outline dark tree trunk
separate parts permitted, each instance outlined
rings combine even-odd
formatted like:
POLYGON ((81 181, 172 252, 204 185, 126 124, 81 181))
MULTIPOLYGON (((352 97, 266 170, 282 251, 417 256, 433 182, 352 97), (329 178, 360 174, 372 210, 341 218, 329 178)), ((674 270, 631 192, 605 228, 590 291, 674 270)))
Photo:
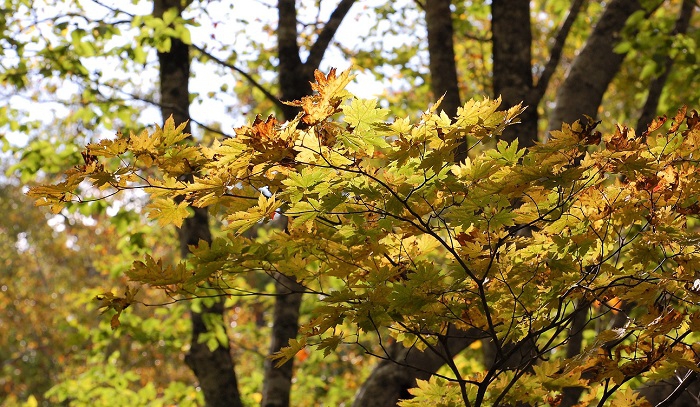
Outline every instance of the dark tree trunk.
MULTIPOLYGON (((242 406, 230 350, 228 343, 222 344, 212 352, 205 343, 199 343, 199 336, 208 331, 202 314, 191 311, 192 335, 190 350, 186 356, 186 362, 196 375, 204 395, 207 406, 218 407, 242 406)), ((160 98, 161 112, 164 120, 172 115, 176 125, 189 120, 189 98, 188 83, 190 72, 190 62, 188 45, 173 37, 170 52, 158 53, 160 68, 160 98)), ((189 254, 188 245, 196 245, 201 239, 211 243, 211 235, 208 222, 208 211, 204 208, 194 208, 194 216, 187 218, 179 231, 180 249, 183 258, 189 254)), ((181 1, 177 0, 155 0, 153 15, 161 18, 165 10, 176 8, 182 11, 181 1)), ((211 307, 204 310, 205 313, 214 314, 217 319, 223 320, 224 307, 223 302, 219 301, 211 307)), ((188 123, 185 132, 191 131, 188 123)))
POLYGON ((460 352, 475 341, 484 337, 484 333, 475 329, 468 331, 461 331, 450 325, 445 341, 434 349, 438 352, 428 349, 423 352, 413 349, 405 348, 401 343, 394 343, 388 347, 386 359, 381 361, 373 370, 370 376, 362 385, 356 396, 353 407, 395 407, 400 399, 411 398, 408 390, 416 386, 416 379, 426 380, 441 367, 446 364, 447 360, 460 352))
MULTIPOLYGON (((274 307, 272 335, 270 347, 270 354, 278 351, 289 344, 289 340, 297 337, 299 322, 299 312, 302 299, 302 286, 292 278, 276 272, 274 276, 276 280, 275 286, 277 295, 274 307)), ((292 380, 293 376, 293 359, 279 367, 275 367, 275 361, 269 359, 265 360, 265 374, 263 390, 263 398, 262 407, 278 407, 289 406, 292 380)))
MULTIPOLYGON (((381 361, 361 387, 354 402, 354 407, 388 407, 395 406, 399 400, 409 398, 408 389, 415 387, 417 379, 427 379, 446 363, 447 359, 460 352, 475 340, 476 332, 463 333, 450 326, 449 331, 451 338, 435 352, 428 350, 422 352, 405 348, 401 343, 393 343, 387 351, 387 359, 381 361)), ((431 89, 436 98, 444 96, 441 107, 449 117, 455 117, 461 104, 453 41, 453 26, 450 0, 427 0, 425 5, 431 78, 431 89)), ((455 162, 463 161, 467 156, 467 144, 462 142, 455 152, 455 162)))
POLYGON ((522 102, 530 105, 520 117, 521 121, 520 125, 507 127, 500 139, 510 142, 518 138, 519 147, 530 147, 537 141, 538 125, 537 105, 540 100, 530 100, 533 87, 531 45, 532 41, 529 0, 493 0, 492 5, 493 82, 494 97, 502 97, 503 108, 509 108, 522 102))
MULTIPOLYGON (((569 328, 567 348, 566 349, 566 358, 572 358, 581 353, 583 341, 583 333, 586 326, 589 321, 589 311, 588 313, 589 304, 585 302, 579 302, 576 306, 576 310, 569 328)), ((563 407, 569 407, 577 404, 583 391, 583 388, 577 387, 564 388, 562 393, 563 397, 560 406, 563 407)))
MULTIPOLYGON (((656 114, 663 89, 673 66, 674 61, 671 56, 667 56, 661 75, 656 78, 651 82, 648 95, 644 106, 636 127, 636 133, 641 135, 656 116, 656 114)), ((682 4, 680 14, 673 31, 673 35, 680 34, 686 34, 695 6, 695 1, 691 0, 684 0, 682 4)))
POLYGON ((563 123, 570 123, 580 119, 585 115, 595 118, 604 94, 612 80, 619 70, 625 55, 616 53, 613 49, 620 39, 620 34, 625 25, 626 20, 635 12, 642 9, 639 0, 611 0, 583 48, 575 59, 566 78, 556 94, 556 105, 551 114, 549 125, 550 130, 559 130, 563 123))
MULTIPOLYGON (((444 95, 441 107, 450 118, 456 117, 458 109, 461 105, 453 41, 453 27, 451 7, 451 0, 427 0, 425 5, 431 80, 431 89, 436 99, 444 95)), ((467 146, 466 141, 460 144, 455 152, 455 162, 461 162, 467 158, 467 146)))
MULTIPOLYGON (((302 63, 299 53, 296 4, 295 0, 279 0, 278 5, 279 23, 277 31, 279 65, 278 69, 280 86, 280 100, 287 101, 298 99, 311 93, 309 81, 313 79, 313 70, 309 71, 306 65, 302 63)), ((298 107, 286 106, 282 114, 287 121, 293 119, 299 111, 298 107)))
MULTIPOLYGON (((311 93, 309 82, 312 78, 312 74, 302 62, 299 54, 296 5, 294 0, 279 0, 278 4, 279 22, 277 33, 278 38, 279 74, 280 87, 281 91, 280 99, 284 101, 296 100, 311 93)), ((275 286, 277 295, 273 312, 273 326, 269 352, 273 354, 289 344, 289 340, 297 337, 299 324, 299 311, 302 298, 302 288, 298 282, 276 271, 273 276, 276 281, 275 286)), ((276 367, 274 361, 269 360, 265 361, 262 407, 289 407, 294 358, 281 366, 276 367)), ((283 115, 286 120, 292 120, 298 112, 297 107, 285 106, 283 110, 283 115)))
MULTIPOLYGON (((297 100, 312 93, 310 83, 313 79, 313 73, 318 67, 329 44, 342 21, 356 0, 341 0, 310 49, 307 61, 303 64, 300 55, 298 42, 296 0, 278 0, 279 25, 277 29, 279 65, 280 99, 284 101, 297 100)), ((297 336, 299 324, 299 311, 302 299, 303 286, 290 277, 276 273, 272 276, 276 281, 275 285, 277 294, 273 314, 273 325, 270 349, 270 354, 277 352, 297 336)), ((277 368, 272 361, 266 361, 265 366, 262 407, 289 407, 290 392, 293 375, 293 359, 277 368)), ((296 107, 285 105, 282 109, 284 118, 291 121, 299 111, 296 107)))
POLYGON ((538 125, 539 115, 537 109, 546 91, 551 78, 559 64, 565 43, 572 27, 586 0, 573 0, 568 14, 556 33, 549 57, 541 74, 534 83, 531 58, 531 25, 529 4, 527 0, 508 1, 504 0, 493 0, 492 5, 492 39, 494 66, 493 73, 494 97, 502 96, 503 108, 509 108, 522 102, 527 108, 520 117, 520 124, 506 129, 501 139, 511 142, 517 138, 520 147, 532 146, 538 139, 538 125))

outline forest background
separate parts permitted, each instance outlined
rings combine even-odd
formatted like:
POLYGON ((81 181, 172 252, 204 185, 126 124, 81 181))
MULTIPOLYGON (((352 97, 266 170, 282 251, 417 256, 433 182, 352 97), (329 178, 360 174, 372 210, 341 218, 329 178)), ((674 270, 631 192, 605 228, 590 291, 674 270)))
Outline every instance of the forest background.
MULTIPOLYGON (((117 328, 112 313, 99 317, 98 305, 115 306, 104 293, 121 296, 129 282, 127 271, 147 254, 174 263, 187 255, 189 246, 222 234, 220 224, 208 220, 207 209, 191 208, 181 228, 164 228, 145 211, 149 197, 139 191, 60 209, 55 213, 38 208, 25 194, 27 186, 58 181, 63 171, 88 163, 90 155, 80 155, 85 145, 148 129, 170 117, 198 142, 206 145, 236 134, 232 128, 273 113, 281 121, 294 119, 300 108, 279 102, 297 100, 311 94, 315 68, 327 74, 331 66, 350 67, 359 78, 349 91, 369 98, 374 93, 393 118, 418 117, 444 94, 440 107, 451 118, 468 99, 502 98, 501 110, 527 104, 518 125, 507 127, 499 138, 529 148, 551 131, 588 116, 601 121, 597 129, 608 135, 623 122, 642 135, 658 113, 674 115, 680 106, 698 107, 697 20, 695 1, 531 1, 455 2, 432 0, 407 2, 319 1, 244 2, 156 0, 152 2, 6 1, 3 6, 1 80, 4 103, 0 120, 3 130, 2 229, 1 294, 0 397, 5 405, 204 405, 328 405, 389 406, 413 394, 417 379, 427 379, 442 367, 445 358, 406 351, 398 340, 385 347, 379 339, 385 332, 356 346, 341 346, 326 353, 302 347, 289 362, 277 367, 268 357, 298 337, 299 324, 310 320, 315 300, 289 276, 275 272, 245 280, 246 294, 176 301, 161 290, 141 286, 133 306, 120 314, 117 328)), ((444 344, 463 369, 477 371, 488 361, 488 344, 464 339, 458 344, 444 344)), ((566 343, 586 349, 604 329, 590 322, 591 317, 568 320, 566 324, 583 324, 566 343)), ((582 393, 568 389, 550 404, 574 405, 582 393)), ((456 160, 463 161, 468 151, 458 150, 456 160)))

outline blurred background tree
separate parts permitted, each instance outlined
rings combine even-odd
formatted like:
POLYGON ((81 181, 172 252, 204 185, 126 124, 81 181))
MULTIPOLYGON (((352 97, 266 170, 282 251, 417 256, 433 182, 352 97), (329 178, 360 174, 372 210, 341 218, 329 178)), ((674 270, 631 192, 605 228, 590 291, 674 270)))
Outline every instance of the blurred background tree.
MULTIPOLYGON (((100 400, 87 389, 112 390, 100 376, 123 375, 124 395, 165 402, 202 403, 203 397, 190 386, 196 381, 211 405, 237 404, 306 405, 322 399, 328 404, 348 402, 370 374, 372 361, 356 349, 324 359, 312 354, 294 370, 291 362, 279 370, 264 365, 266 355, 296 335, 297 318, 305 318, 302 295, 292 292, 283 293, 269 281, 245 281, 251 291, 284 294, 273 297, 239 297, 220 302, 194 302, 191 326, 186 305, 174 303, 166 311, 142 307, 128 313, 114 334, 98 316, 92 298, 101 291, 124 291, 123 271, 147 250, 176 258, 187 253, 184 244, 218 231, 201 212, 182 233, 158 228, 142 215, 139 194, 109 204, 95 203, 53 215, 37 209, 22 196, 23 184, 48 180, 66 168, 82 163, 79 146, 122 132, 138 132, 172 114, 178 123, 189 120, 193 137, 204 142, 233 134, 231 127, 242 124, 253 113, 289 119, 296 113, 279 102, 308 94, 314 68, 354 66, 361 74, 352 91, 378 97, 398 115, 417 115, 424 106, 447 92, 444 109, 452 115, 460 101, 477 95, 502 96, 505 107, 524 101, 529 106, 522 124, 503 136, 508 140, 518 138, 522 147, 545 138, 546 131, 588 115, 603 118, 610 127, 616 122, 637 123, 644 128, 653 114, 698 101, 697 74, 697 17, 693 1, 490 1, 325 1, 233 2, 209 0, 189 1, 114 1, 6 0, 0 30, 3 57, 0 63, 0 126, 3 130, 2 232, 1 326, 4 330, 0 395, 9 405, 29 400, 45 401, 44 391, 53 400, 100 400), (201 370, 196 380, 182 362, 189 351, 189 366, 210 362, 226 371, 206 379, 201 370), (151 382, 155 391, 138 389, 151 382)), ((413 369, 402 376, 385 400, 367 392, 380 405, 392 405, 416 381, 413 369)), ((143 290, 139 298, 143 303, 158 304, 173 301, 143 290)))

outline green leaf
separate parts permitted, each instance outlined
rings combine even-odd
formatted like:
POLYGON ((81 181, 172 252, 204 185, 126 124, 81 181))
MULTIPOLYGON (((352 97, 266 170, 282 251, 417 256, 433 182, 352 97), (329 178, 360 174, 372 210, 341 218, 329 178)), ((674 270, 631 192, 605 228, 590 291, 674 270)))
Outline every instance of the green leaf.
POLYGON ((377 103, 377 99, 352 99, 351 104, 343 106, 343 112, 346 116, 342 120, 354 128, 355 132, 361 133, 369 131, 372 127, 383 123, 389 111, 386 109, 376 107, 377 103))

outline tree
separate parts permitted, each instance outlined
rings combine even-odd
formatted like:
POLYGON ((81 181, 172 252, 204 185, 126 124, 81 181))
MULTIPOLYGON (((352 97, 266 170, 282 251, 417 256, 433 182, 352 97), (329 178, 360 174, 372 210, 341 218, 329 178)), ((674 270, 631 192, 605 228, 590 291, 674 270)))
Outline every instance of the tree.
MULTIPOLYGON (((447 91, 442 105, 449 117, 455 117, 461 89, 463 95, 493 93, 501 96, 507 109, 522 101, 531 107, 520 115, 521 125, 507 127, 499 137, 507 141, 518 139, 520 147, 531 145, 549 115, 547 106, 555 99, 551 89, 574 80, 563 74, 573 59, 575 50, 590 37, 607 47, 603 55, 631 53, 638 57, 601 69, 610 79, 595 86, 615 95, 598 101, 591 116, 595 116, 602 101, 605 112, 621 118, 638 117, 631 102, 640 91, 638 71, 651 72, 645 64, 665 57, 666 46, 652 46, 645 33, 672 32, 654 25, 678 16, 673 2, 666 2, 634 14, 625 28, 623 12, 612 23, 594 24, 619 4, 634 2, 610 2, 605 9, 596 2, 525 2, 516 7, 504 7, 504 2, 493 2, 490 6, 456 1, 451 12, 449 2, 413 2, 405 7, 391 3, 378 5, 378 22, 389 22, 389 33, 409 28, 407 37, 423 45, 427 36, 429 49, 413 48, 411 42, 392 51, 368 41, 343 50, 366 68, 382 64, 395 66, 412 88, 410 96, 388 89, 393 114, 401 118, 425 107, 425 99, 435 100, 447 91), (424 74, 428 62, 420 56, 429 56, 432 80, 424 74), (426 10, 425 16, 411 13, 415 5, 426 10), (448 27, 447 21, 454 24, 454 33, 439 30, 448 27), (421 33, 422 20, 426 23, 427 35, 421 33), (458 39, 452 45, 448 41, 453 34, 458 39), (652 57, 647 51, 651 46, 656 52, 652 57), (530 18, 537 19, 538 24, 530 25, 530 18), (396 13, 402 13, 398 20, 391 17, 396 13)), ((225 68, 225 76, 241 75, 245 80, 228 89, 234 89, 247 109, 268 113, 278 108, 287 120, 293 119, 299 107, 281 104, 275 93, 283 100, 300 99, 311 90, 307 84, 333 38, 335 31, 353 2, 343 0, 327 19, 316 16, 309 20, 302 7, 286 1, 278 3, 279 24, 267 23, 267 34, 246 38, 254 58, 246 60, 243 53, 231 51, 232 38, 212 37, 212 42, 200 41, 187 50, 191 28, 209 14, 197 1, 167 14, 164 7, 153 16, 101 6, 109 12, 103 17, 75 24, 71 13, 48 17, 58 41, 40 49, 34 63, 21 56, 18 64, 3 71, 3 80, 22 89, 28 87, 28 67, 45 66, 43 72, 58 72, 61 78, 74 80, 83 86, 77 107, 66 123, 79 123, 67 126, 56 124, 53 128, 72 129, 79 144, 84 129, 93 130, 121 119, 123 133, 142 133, 134 105, 124 101, 124 96, 156 104, 165 119, 171 112, 178 124, 190 118, 197 136, 211 141, 220 131, 215 119, 191 118, 187 112, 190 100, 203 100, 204 91, 182 92, 185 75, 174 81, 161 74, 161 85, 171 88, 160 92, 162 100, 121 78, 105 78, 89 69, 91 59, 119 56, 118 67, 126 72, 146 72, 138 65, 156 61, 148 56, 149 49, 157 48, 161 58, 171 55, 170 66, 189 69, 189 59, 181 56, 190 53, 197 62, 225 68), (128 39, 116 46, 108 41, 115 37, 128 39), (280 39, 278 48, 267 38, 280 39), (135 35, 127 29, 131 26, 139 28, 135 35), (279 83, 268 73, 279 73, 279 83), (175 91, 181 98, 165 96, 175 91), (305 23, 297 28, 298 19, 305 23)), ((377 368, 394 375, 399 369, 393 362, 399 361, 407 376, 401 376, 397 394, 406 396, 416 377, 426 378, 435 373, 446 359, 471 344, 475 335, 458 338, 454 330, 442 350, 439 343, 430 357, 401 347, 398 342, 379 352, 388 359, 377 368)), ((293 277, 271 273, 278 282, 277 313, 271 348, 274 353, 296 335, 304 286, 294 285, 293 277)), ((288 403, 293 368, 291 361, 277 369, 268 363, 267 378, 263 398, 288 403)), ((689 87, 679 87, 673 76, 694 66, 690 57, 678 58, 670 77, 661 108, 668 111, 673 100, 692 100, 689 87)), ((24 152, 40 155, 44 168, 60 168, 47 150, 31 143, 24 152)), ((47 37, 24 38, 8 34, 10 43, 22 56, 27 44, 42 43, 47 37)), ((210 394, 223 394, 237 387, 217 379, 211 387, 199 380, 210 394)), ((10 109, 3 119, 15 126, 19 121, 28 133, 39 125, 11 119, 19 111, 10 109)), ((692 36, 663 35, 661 41, 685 45, 693 42, 692 36)), ((260 300, 264 310, 255 312, 257 322, 274 313, 271 301, 260 300)), ((472 139, 461 146, 471 146, 472 156, 486 147, 472 139)), ((581 57, 579 77, 588 80, 586 69, 594 68, 581 57)), ((589 98, 573 90, 558 99, 589 98)), ((202 343, 194 339, 195 348, 213 337, 203 331, 202 343)), ((376 68, 376 77, 384 82, 386 73, 376 68)), ((190 243, 197 243, 197 234, 183 233, 191 238, 190 243)), ((224 364, 214 363, 228 373, 234 372, 224 364)), ((253 286, 252 292, 267 292, 263 287, 253 286)), ((580 111, 566 121, 573 121, 586 111, 580 111)), ((22 167, 26 174, 40 167, 22 167)), ((605 120, 603 124, 612 127, 615 120, 605 120)), ((225 345, 218 352, 226 359, 225 345)), ((9 23, 4 29, 23 25, 9 23)), ((214 378, 231 377, 225 372, 214 378)), ((597 55, 595 50, 581 55, 597 55)), ((675 45, 676 55, 683 55, 675 45)))
MULTIPOLYGON (((208 406, 215 407, 231 406, 236 407, 242 406, 233 362, 228 341, 221 341, 215 349, 210 348, 205 341, 199 339, 215 328, 211 325, 224 326, 224 301, 220 299, 203 307, 202 312, 191 311, 192 338, 189 352, 185 360, 196 375, 202 388, 208 406)), ((187 133, 191 133, 189 122, 190 93, 188 84, 190 76, 190 59, 189 44, 185 43, 182 38, 169 38, 170 46, 158 52, 160 87, 160 109, 162 118, 173 117, 182 123, 186 123, 183 130, 187 133)), ((200 208, 193 208, 194 216, 188 217, 179 229, 180 251, 181 256, 185 257, 189 254, 190 246, 196 246, 200 241, 211 242, 211 235, 208 212, 200 208)), ((189 4, 178 0, 153 0, 153 16, 165 23, 166 13, 170 15, 169 20, 180 18, 183 11, 189 4)), ((192 181, 194 174, 183 174, 183 179, 192 181)))
POLYGON ((549 124, 549 129, 559 129, 563 123, 578 119, 585 115, 595 118, 603 96, 613 78, 619 70, 625 55, 615 51, 615 39, 620 37, 625 22, 634 13, 642 10, 642 4, 637 0, 618 0, 610 3, 601 17, 586 43, 572 65, 566 79, 558 91, 556 106, 552 113, 549 124))
MULTIPOLYGON (((143 251, 159 250, 153 242, 158 239, 166 246, 173 240, 172 236, 158 233, 147 225, 133 225, 129 219, 134 215, 123 209, 108 219, 104 212, 105 206, 99 203, 82 206, 79 211, 46 217, 46 212, 34 207, 18 185, 4 184, 0 190, 0 206, 7 215, 0 219, 1 239, 0 271, 4 277, 0 286, 3 314, 0 320, 4 334, 0 340, 0 397, 5 405, 22 405, 23 401, 33 400, 39 405, 76 401, 94 405, 107 398, 118 404, 131 404, 138 397, 139 405, 159 398, 163 403, 197 404, 201 398, 185 384, 193 380, 180 358, 182 343, 186 340, 187 325, 183 318, 184 306, 172 305, 155 314, 142 308, 134 310, 123 318, 125 333, 114 336, 108 318, 94 318, 98 313, 94 297, 109 289, 123 289, 123 273, 143 251), (103 220, 95 225, 85 220, 89 217, 103 220), (83 288, 79 292, 73 288, 79 285, 83 288)), ((152 300, 165 302, 167 298, 152 290, 145 290, 152 300)))
MULTIPOLYGON (((124 9, 111 7, 98 3, 100 7, 109 10, 106 17, 87 21, 101 29, 111 24, 112 30, 106 36, 102 30, 93 30, 92 34, 100 41, 106 41, 116 31, 113 27, 125 22, 137 25, 144 21, 147 28, 142 30, 136 44, 130 44, 99 56, 102 57, 125 51, 139 62, 146 60, 147 45, 157 48, 160 84, 159 97, 131 95, 136 98, 157 105, 163 118, 173 115, 179 122, 188 122, 186 129, 189 133, 189 109, 191 96, 187 85, 190 74, 190 51, 191 39, 182 15, 193 3, 154 1, 153 16, 142 16, 124 9)), ((203 307, 207 317, 193 311, 193 338, 187 361, 197 375, 208 402, 212 405, 240 404, 235 375, 227 343, 223 342, 219 348, 211 350, 204 339, 213 322, 223 327, 223 320, 215 321, 225 310, 222 302, 203 307)), ((319 37, 306 63, 301 63, 296 28, 296 6, 289 2, 280 2, 280 16, 292 16, 282 20, 279 28, 280 48, 279 53, 281 64, 286 70, 281 74, 281 100, 297 98, 311 90, 308 82, 353 1, 343 1, 319 32, 319 37), (297 74, 286 75, 289 71, 297 74)), ((278 313, 273 317, 275 329, 271 346, 274 352, 296 335, 296 316, 290 314, 301 303, 301 292, 286 296, 278 296, 278 313)), ((188 245, 197 243, 200 239, 209 240, 210 234, 206 211, 194 207, 197 216, 187 219, 180 231, 181 255, 188 255, 188 245)), ((280 368, 269 365, 266 383, 277 383, 277 387, 266 386, 265 397, 288 401, 292 363, 280 368)), ((67 59, 80 68, 76 80, 85 82, 88 92, 103 96, 99 89, 103 82, 92 78, 82 64, 83 60, 96 54, 96 47, 79 47, 75 55, 60 54, 60 58, 67 59)), ((243 72, 225 60, 216 57, 206 50, 195 46, 194 54, 198 59, 243 72)), ((250 75, 243 73, 247 79, 286 112, 291 115, 297 110, 281 103, 250 75)), ((82 29, 70 34, 73 41, 82 43, 89 31, 82 29)), ((66 16, 61 14, 47 18, 63 31, 67 24, 59 21, 66 16)), ((49 52, 50 61, 59 58, 49 52)), ((265 403, 275 405, 279 402, 265 403)))
MULTIPOLYGON (((385 334, 419 352, 445 345, 451 336, 448 326, 476 330, 496 343, 497 352, 515 353, 534 340, 536 353, 512 368, 504 364, 509 355, 500 353, 494 366, 460 368, 452 355, 445 355, 446 370, 418 384, 404 406, 446 403, 473 405, 555 402, 563 389, 574 386, 588 389, 587 398, 601 403, 610 398, 626 405, 643 405, 628 383, 633 379, 659 379, 673 375, 676 368, 699 363, 691 338, 699 317, 695 274, 697 230, 697 164, 689 158, 697 154, 700 121, 695 111, 680 110, 667 130, 658 121, 640 138, 621 124, 615 133, 602 136, 591 127, 575 123, 553 134, 549 142, 524 150, 501 140, 496 148, 453 165, 453 150, 468 134, 479 140, 498 136, 507 126, 516 123, 521 106, 497 112, 498 101, 466 102, 453 123, 433 107, 417 122, 400 118, 386 123, 387 110, 376 107, 376 101, 356 98, 343 89, 352 77, 332 71, 327 75, 316 73, 315 95, 295 102, 304 112, 283 126, 271 117, 237 129, 237 137, 188 149, 185 159, 199 171, 192 184, 176 180, 188 169, 170 158, 188 136, 171 120, 152 133, 126 135, 86 146, 86 164, 69 172, 65 181, 29 191, 42 204, 59 209, 85 180, 121 191, 136 188, 175 200, 183 199, 198 207, 222 205, 228 235, 192 248, 192 257, 169 265, 150 258, 135 263, 128 274, 132 280, 156 286, 170 293, 203 293, 213 283, 235 296, 234 278, 251 273, 287 272, 318 297, 311 318, 301 329, 303 335, 275 355, 283 363, 308 346, 329 353, 346 344, 362 345, 363 336, 385 334), (567 346, 566 331, 582 301, 590 303, 593 320, 622 311, 617 304, 633 300, 637 305, 624 328, 600 331, 579 354, 566 359, 558 350, 567 346), (243 232, 279 212, 290 218, 288 233, 273 230, 263 239, 246 238, 243 232), (155 166, 163 176, 144 181, 139 172, 155 166), (534 229, 530 236, 517 233, 525 225, 534 229)), ((181 224, 188 213, 160 206, 149 215, 163 223, 181 224)), ((115 307, 128 299, 118 298, 115 307)))
MULTIPOLYGON (((309 54, 306 61, 302 62, 297 29, 297 6, 295 0, 279 0, 278 5, 278 19, 277 38, 278 44, 280 101, 290 101, 300 99, 311 91, 312 72, 319 67, 324 55, 338 28, 356 0, 341 0, 322 28, 317 31, 317 37, 309 49, 309 54)), ((304 288, 293 277, 276 271, 272 276, 275 280, 277 294, 273 316, 274 323, 270 348, 270 354, 277 353, 292 340, 296 340, 299 327, 299 314, 304 288)), ((293 375, 293 359, 276 366, 270 360, 265 363, 265 384, 262 403, 267 407, 284 407, 289 405, 290 393, 293 375)), ((299 112, 298 107, 284 103, 282 110, 285 119, 291 121, 299 112)))

